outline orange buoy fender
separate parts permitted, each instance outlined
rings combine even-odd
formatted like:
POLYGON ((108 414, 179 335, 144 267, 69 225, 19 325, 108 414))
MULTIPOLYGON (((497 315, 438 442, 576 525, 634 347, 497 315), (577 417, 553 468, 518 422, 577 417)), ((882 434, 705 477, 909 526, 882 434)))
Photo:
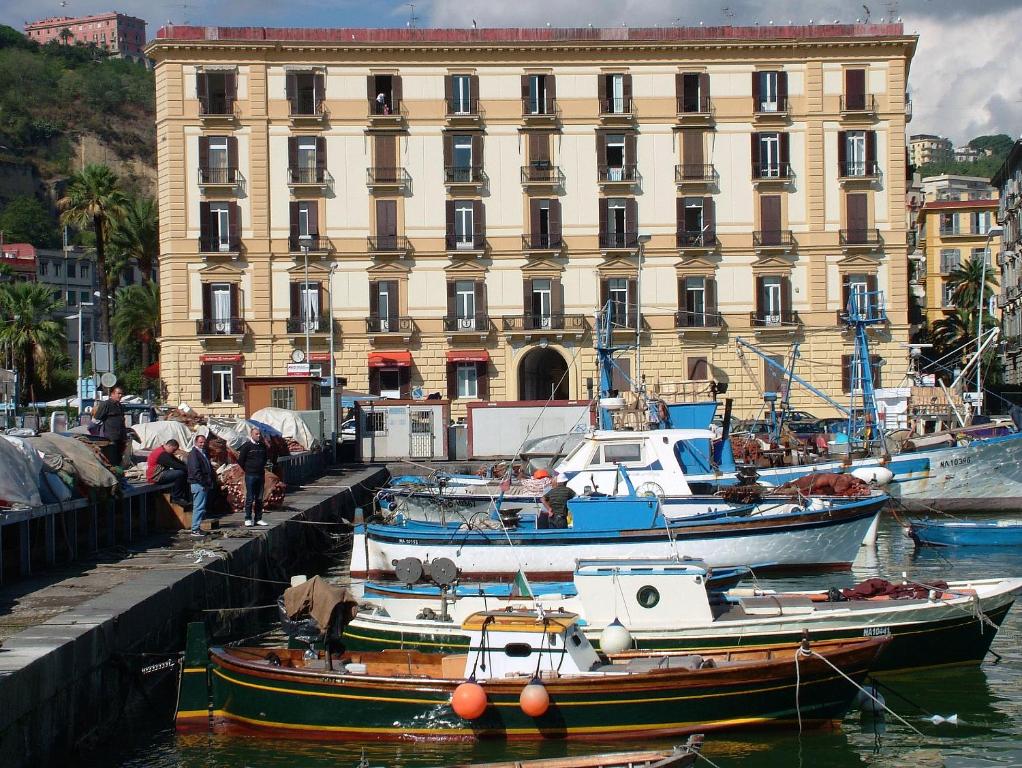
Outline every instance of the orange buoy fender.
POLYGON ((534 718, 539 717, 546 713, 550 704, 550 698, 546 688, 538 678, 534 678, 531 682, 522 689, 520 696, 520 708, 527 715, 534 718))
POLYGON ((473 679, 460 684, 454 691, 451 697, 451 706, 455 713, 466 720, 473 720, 479 718, 487 708, 488 703, 486 693, 482 686, 477 683, 473 679))

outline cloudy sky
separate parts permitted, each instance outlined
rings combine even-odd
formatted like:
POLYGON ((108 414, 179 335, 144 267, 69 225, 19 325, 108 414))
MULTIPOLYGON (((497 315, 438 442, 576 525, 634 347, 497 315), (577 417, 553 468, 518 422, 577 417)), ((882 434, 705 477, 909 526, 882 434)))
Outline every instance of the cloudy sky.
MULTIPOLYGON (((414 12, 419 26, 470 26, 474 19, 480 26, 554 26, 684 25, 726 23, 725 7, 733 24, 775 23, 866 19, 866 8, 857 0, 602 0, 417 0, 413 6, 397 0, 127 0, 5 0, 0 3, 0 21, 20 29, 25 21, 51 15, 83 15, 115 9, 147 20, 151 37, 167 21, 208 25, 295 26, 319 26, 405 26, 414 12)), ((919 47, 911 68, 910 87, 915 105, 911 133, 942 133, 960 144, 980 134, 1005 133, 1017 138, 1022 130, 1022 46, 1016 45, 1016 32, 1022 28, 1022 3, 1017 0, 901 0, 897 2, 865 0, 873 21, 892 15, 903 18, 906 32, 920 34, 919 47)))

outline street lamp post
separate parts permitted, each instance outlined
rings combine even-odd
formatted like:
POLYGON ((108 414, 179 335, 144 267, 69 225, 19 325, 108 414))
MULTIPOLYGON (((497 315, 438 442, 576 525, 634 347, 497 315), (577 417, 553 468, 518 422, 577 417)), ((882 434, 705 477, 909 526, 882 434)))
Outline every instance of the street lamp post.
POLYGON ((83 409, 83 405, 84 395, 81 384, 83 376, 84 355, 83 332, 83 323, 84 309, 87 307, 91 309, 94 305, 93 303, 80 303, 79 310, 75 316, 77 320, 77 374, 76 389, 79 401, 79 417, 83 409))
POLYGON ((309 254, 311 242, 311 235, 305 234, 299 237, 300 245, 304 259, 304 283, 302 287, 302 299, 303 323, 305 334, 305 342, 306 364, 310 359, 310 324, 309 277, 309 254))
POLYGON ((988 230, 984 250, 983 261, 980 276, 980 288, 978 304, 976 351, 976 394, 975 413, 979 414, 982 409, 983 398, 982 393, 982 383, 981 379, 982 373, 981 359, 982 351, 982 327, 985 284, 985 277, 987 265, 990 260, 990 245, 993 237, 1001 235, 1003 229, 995 227, 988 230))
POLYGON ((645 246, 651 239, 651 234, 639 234, 637 239, 638 243, 637 254, 636 304, 636 333, 635 337, 636 351, 635 357, 636 366, 634 382, 641 388, 641 344, 642 322, 641 304, 642 268, 645 246))

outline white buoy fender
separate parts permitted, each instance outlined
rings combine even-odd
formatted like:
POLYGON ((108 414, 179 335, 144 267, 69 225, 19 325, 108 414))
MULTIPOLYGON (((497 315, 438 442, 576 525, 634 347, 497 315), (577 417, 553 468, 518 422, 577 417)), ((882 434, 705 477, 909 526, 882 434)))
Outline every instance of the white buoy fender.
POLYGON ((600 633, 600 648, 603 653, 608 654, 614 654, 623 652, 632 648, 632 638, 630 632, 615 617, 614 621, 607 625, 600 633))
POLYGON ((861 480, 877 487, 883 487, 889 484, 893 479, 893 472, 885 467, 878 466, 876 467, 860 467, 851 471, 851 475, 861 480))

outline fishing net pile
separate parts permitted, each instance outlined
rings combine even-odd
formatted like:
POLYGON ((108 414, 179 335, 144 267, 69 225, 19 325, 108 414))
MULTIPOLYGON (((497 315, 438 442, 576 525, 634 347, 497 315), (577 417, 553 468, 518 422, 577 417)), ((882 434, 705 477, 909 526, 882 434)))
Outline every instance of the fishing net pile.
POLYGON ((831 496, 852 498, 869 496, 872 490, 868 483, 850 474, 838 473, 813 473, 789 482, 773 490, 771 495, 794 496, 831 496))
MULTIPOLYGON (((245 492, 244 472, 241 467, 236 464, 231 464, 218 472, 221 493, 234 513, 244 510, 245 492)), ((271 509, 282 508, 284 499, 286 487, 279 477, 271 472, 265 470, 265 484, 263 496, 263 504, 265 509, 271 509)))

